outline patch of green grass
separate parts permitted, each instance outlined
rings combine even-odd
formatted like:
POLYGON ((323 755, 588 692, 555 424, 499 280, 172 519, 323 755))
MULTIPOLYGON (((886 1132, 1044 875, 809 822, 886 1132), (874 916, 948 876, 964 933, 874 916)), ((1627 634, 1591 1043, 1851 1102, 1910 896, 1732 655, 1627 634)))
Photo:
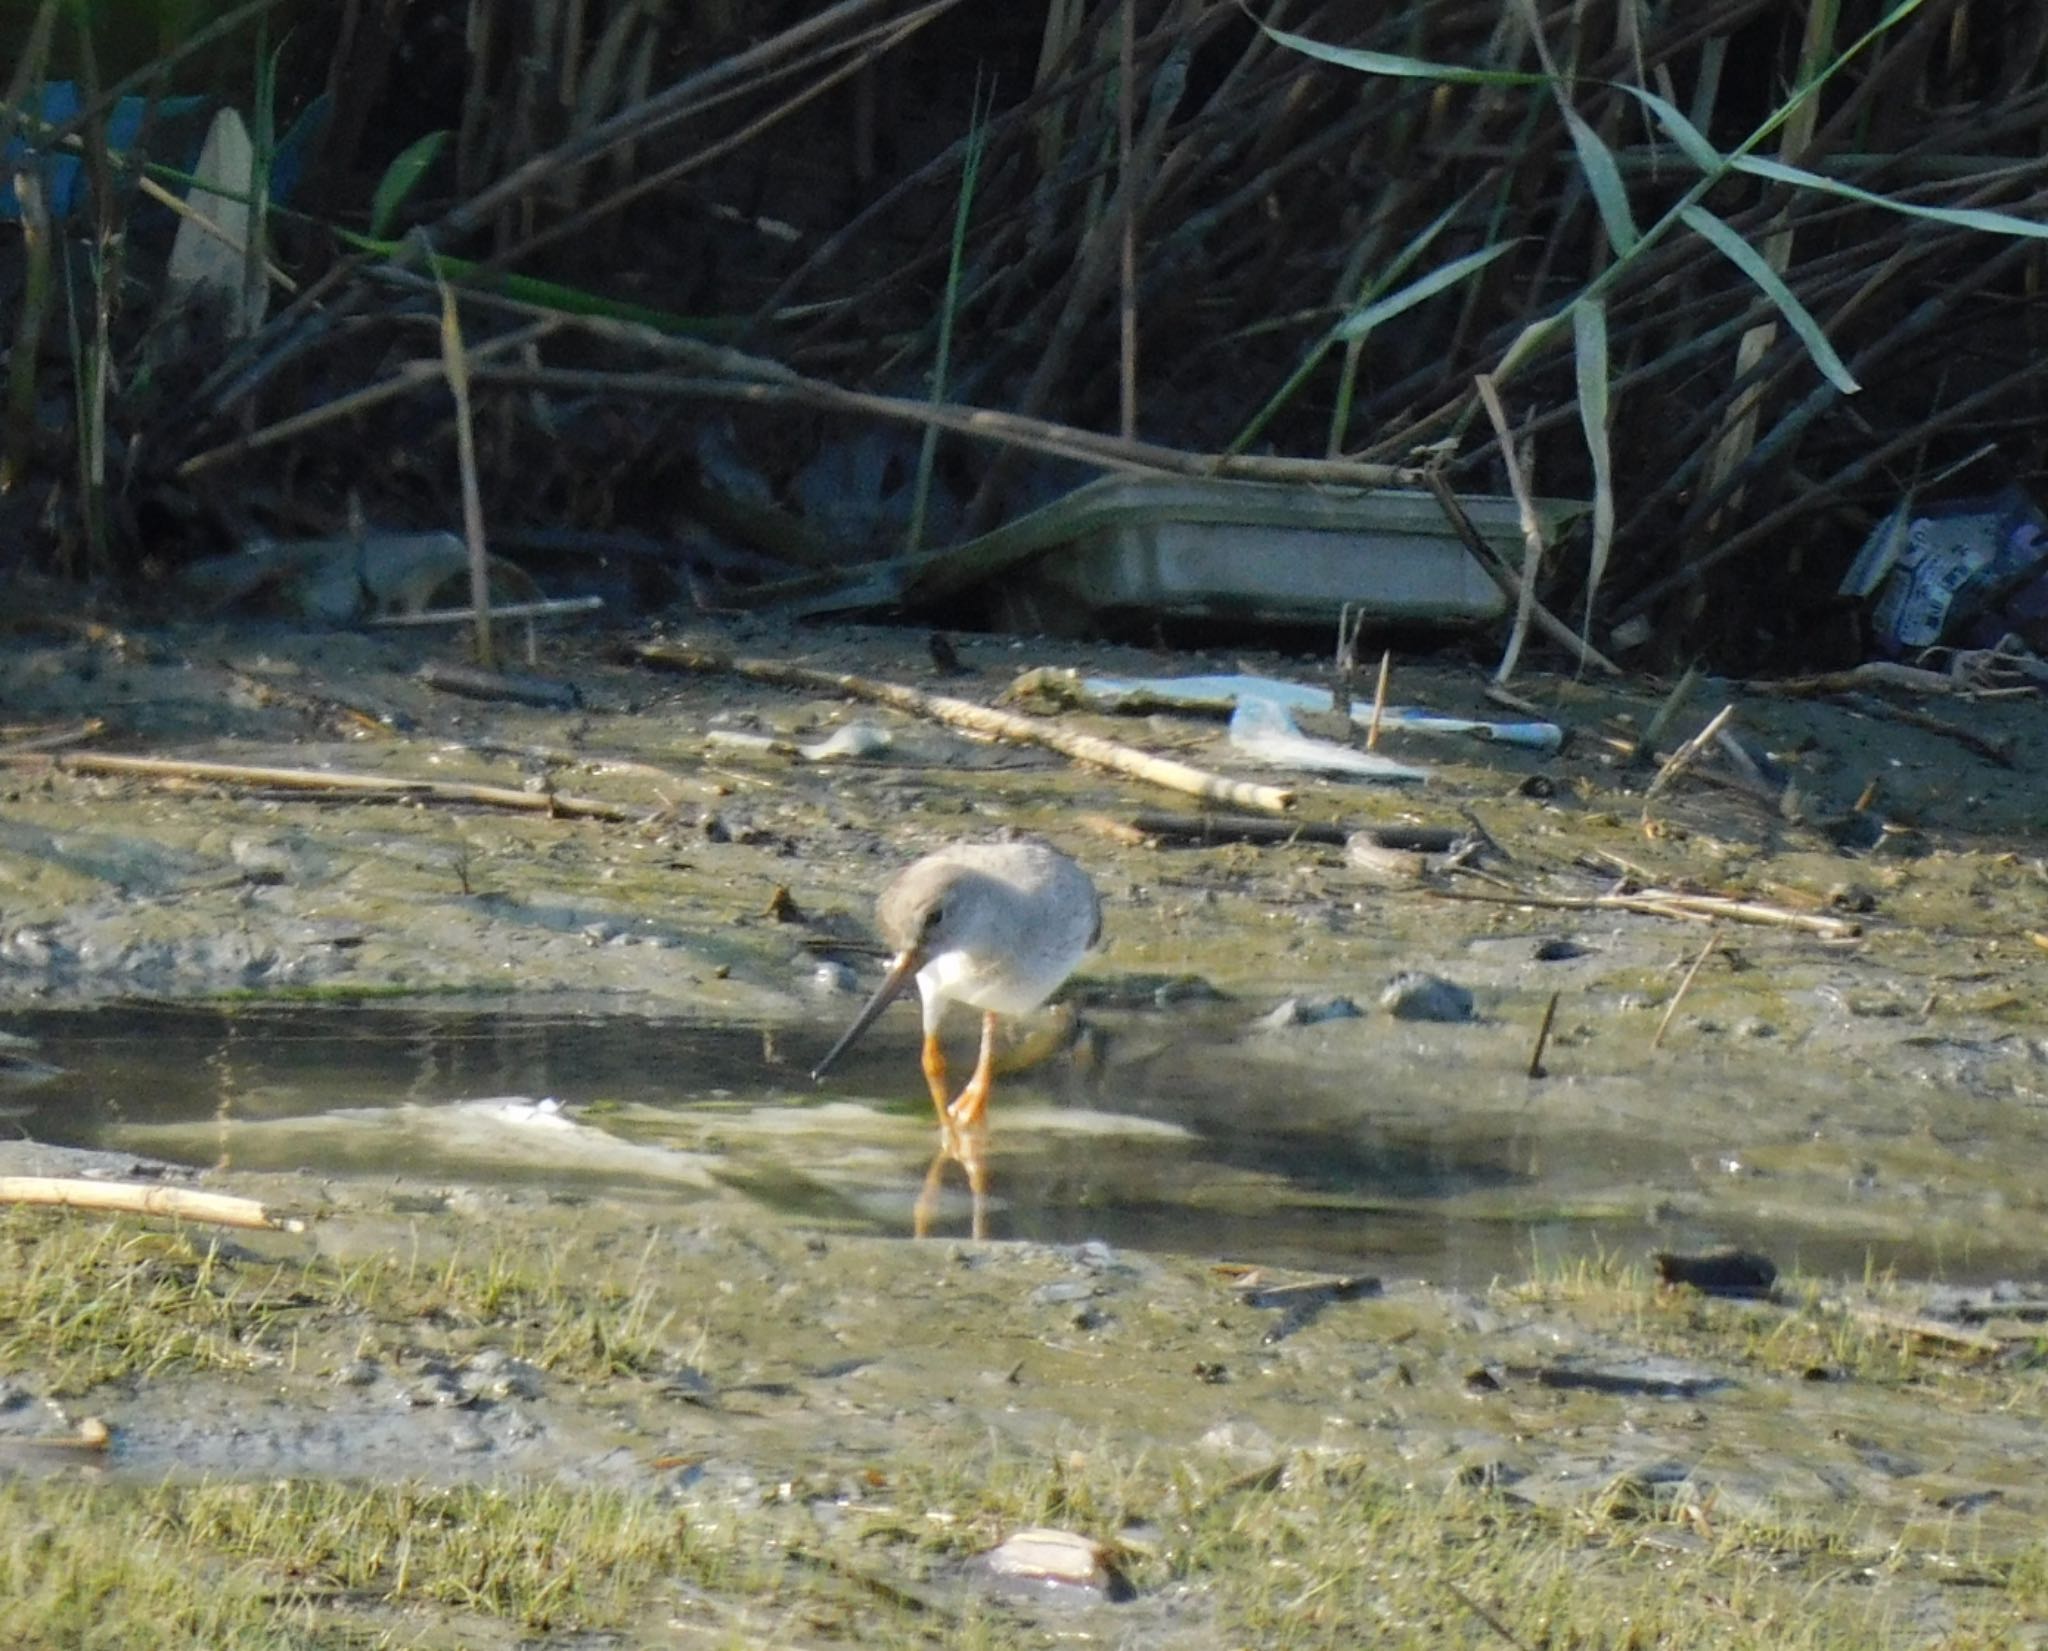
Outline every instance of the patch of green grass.
MULTIPOLYGON (((1993 1644, 2048 1612, 2048 1537, 1957 1515, 1937 1498, 1880 1516, 1851 1496, 1781 1509, 1688 1481, 1620 1475, 1559 1501, 1460 1477, 1451 1432, 1422 1410, 1377 1428, 1355 1398, 1331 1397, 1333 1447, 1229 1463, 1194 1445, 1169 1392, 1114 1437, 1038 1450, 989 1441, 971 1408, 906 1406, 854 1453, 821 1410, 800 1434, 736 1436, 722 1468, 763 1473, 760 1490, 708 1470, 687 1502, 659 1494, 660 1467, 630 1490, 525 1482, 452 1489, 289 1480, 242 1484, 0 1483, 0 1651, 17 1646, 507 1645, 585 1632, 725 1645, 1048 1647, 1086 1636, 1165 1646, 1735 1647, 1739 1651, 1993 1644), (1137 1601, 1085 1619, 986 1594, 965 1564, 1025 1525, 1059 1526, 1120 1549, 1137 1601)), ((448 1355, 491 1344, 533 1359, 613 1405, 634 1391, 660 1438, 661 1373, 682 1364, 752 1370, 761 1346, 724 1333, 730 1260, 678 1268, 674 1248, 636 1229, 556 1237, 495 1222, 481 1235, 427 1223, 410 1249, 353 1259, 254 1256, 212 1235, 62 1211, 0 1210, 0 1370, 33 1369, 49 1392, 163 1372, 265 1369, 305 1389, 354 1352, 448 1355)), ((1941 1409, 2038 1415, 2044 1378, 2037 1360, 1973 1361, 1903 1344, 1795 1282, 1783 1307, 1658 1291, 1641 1266, 1599 1258, 1500 1289, 1498 1298, 1653 1348, 1783 1378, 1818 1363, 1941 1409)), ((1516 1426, 1541 1432, 1549 1411, 1525 1402, 1516 1426)), ((1601 1448, 1598 1430, 1564 1455, 1601 1448)))
POLYGON ((543 1633, 627 1625, 659 1596, 663 1579, 680 1572, 731 1587, 745 1582, 727 1540, 698 1538, 680 1510, 618 1490, 530 1485, 442 1490, 292 1480, 283 1483, 167 1485, 145 1490, 48 1482, 0 1485, 0 1596, 10 1602, 0 1625, 0 1646, 266 1647, 360 1644, 476 1644, 461 1619, 480 1618, 543 1633))
POLYGON ((1902 1589, 1940 1595, 1945 1645, 1991 1644, 2048 1607, 2048 1545, 2004 1561, 1933 1548, 1909 1554, 1807 1522, 1724 1518, 1709 1510, 1606 1494, 1570 1510, 1537 1509, 1485 1488, 1418 1484, 1387 1455, 1296 1455, 1244 1474, 1104 1450, 1069 1450, 1038 1458, 997 1451, 913 1452, 836 1521, 818 1525, 795 1498, 766 1497, 710 1515, 634 1491, 530 1484, 449 1489, 309 1482, 167 1485, 144 1489, 56 1482, 0 1484, 0 1645, 240 1647, 509 1644, 511 1635, 694 1629, 717 1645, 1047 1647, 1127 1629, 1141 1643, 1289 1648, 1372 1646, 1713 1647, 1845 1651, 1929 1643, 1927 1607, 1902 1608, 1902 1589), (1118 1545, 1139 1600, 1092 1619, 1010 1605, 954 1585, 958 1562, 1032 1523, 1057 1523, 1118 1545))
POLYGON ((1682 1498, 1631 1495, 1619 1484, 1569 1509, 1536 1507, 1494 1490, 1446 1482, 1442 1468, 1406 1474, 1394 1452, 1294 1456, 1245 1472, 1131 1460, 1109 1452, 1076 1451, 1037 1465, 972 1457, 918 1463, 892 1489, 898 1517, 869 1534, 955 1558, 983 1550, 1009 1529, 1050 1522, 1125 1547, 1124 1564, 1143 1599, 1171 1596, 1215 1623, 1215 1644, 1272 1647, 1433 1646, 1810 1648, 1820 1651, 1927 1643, 1886 1583, 1972 1582, 1947 1602, 1961 1632, 1946 1644, 1989 1644, 2048 1605, 2048 1547, 1992 1563, 1970 1556, 1966 1537, 1907 1556, 1894 1544, 1858 1537, 1850 1509, 1836 1526, 1801 1517, 1731 1516, 1682 1498))
POLYGON ((0 1372, 34 1368, 51 1394, 80 1393, 105 1383, 175 1371, 249 1370, 294 1364, 303 1342, 351 1325, 361 1339, 412 1342, 435 1330, 452 1351, 487 1339, 572 1380, 595 1380, 658 1369, 671 1358, 668 1315, 657 1313, 644 1264, 623 1280, 564 1245, 457 1247, 439 1262, 388 1254, 346 1265, 324 1258, 276 1260, 240 1254, 211 1233, 73 1213, 18 1209, 0 1212, 0 1372))
POLYGON ((332 1293, 306 1289, 308 1269, 295 1265, 243 1265, 226 1261, 210 1240, 119 1221, 18 1210, 0 1214, 0 1370, 37 1366, 55 1393, 76 1392, 114 1380, 177 1368, 243 1370, 274 1360, 275 1350, 289 1344, 293 1323, 310 1307, 327 1305, 332 1293))
POLYGON ((2048 1383, 2038 1361, 1985 1359, 1966 1350, 1900 1332, 1897 1324, 1916 1315, 1913 1290, 1873 1274, 1849 1290, 1828 1281, 1782 1276, 1771 1300, 1716 1299, 1689 1289, 1662 1289, 1639 1262, 1600 1255, 1540 1269, 1530 1281, 1502 1288, 1512 1302, 1563 1309, 1579 1324, 1625 1332, 1651 1349, 1687 1358, 1725 1360, 1769 1375, 1852 1380, 1881 1387, 1912 1386, 2006 1410, 2048 1398, 2048 1383), (1881 1316, 1860 1317, 1842 1304, 1845 1295, 1894 1315, 1890 1324, 1881 1316))

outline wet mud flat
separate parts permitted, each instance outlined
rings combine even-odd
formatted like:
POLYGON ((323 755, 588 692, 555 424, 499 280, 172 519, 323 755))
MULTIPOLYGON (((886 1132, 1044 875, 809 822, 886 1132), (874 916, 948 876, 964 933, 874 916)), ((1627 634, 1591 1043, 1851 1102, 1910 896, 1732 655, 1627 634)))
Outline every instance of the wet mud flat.
MULTIPOLYGON (((1523 685, 1579 736, 1561 757, 1404 740, 1431 783, 1382 791, 1299 780, 1298 818, 1349 825, 1484 822, 1496 882, 1385 885, 1320 843, 1153 845, 1090 823, 1161 803, 1124 780, 881 712, 712 676, 655 677, 594 644, 556 644, 543 664, 582 695, 566 712, 454 700, 419 681, 424 643, 238 630, 19 640, 3 655, 8 705, 23 721, 112 713, 123 750, 559 790, 652 812, 616 822, 227 786, 13 769, 0 813, 0 983, 31 1058, 78 1064, 85 1020, 144 1042, 126 1074, 65 1095, 66 1129, 9 1100, 29 1133, 301 1209, 308 1233, 226 1236, 82 1214, 6 1213, 6 1495, 40 1544, 4 1582, 54 1623, 118 1558, 78 1529, 123 1529, 114 1587, 198 1643, 558 1643, 584 1632, 722 1642, 1353 1643, 1362 1623, 1392 1643, 2021 1643, 2043 1616, 2039 1036, 2039 707, 2011 701, 1952 711, 2022 753, 2010 769, 1928 730, 1730 689, 1750 738, 1799 775, 1803 819, 1682 783, 1650 807, 1609 741, 1655 714, 1660 690, 1523 685), (1110 943, 1021 1050, 995 1108, 998 1243, 902 1240, 931 1129, 906 1028, 880 1040, 821 1096, 800 1078, 874 976, 867 903, 889 870, 941 842, 1009 827, 1048 835, 1088 863, 1106 897, 1110 943), (597 1017, 643 1064, 540 1066, 614 1158, 495 1160, 436 1126, 525 1067, 445 1068, 423 1053, 409 1084, 355 1084, 345 1049, 288 1085, 261 1048, 280 999, 359 1015, 389 992, 452 1017, 597 1017), (1840 918, 1853 936, 1672 918, 1511 898, 1611 888, 1621 875, 1840 918), (1733 1303, 1657 1286, 1645 1253, 1724 1243, 1769 1250, 1787 1271, 1771 1299, 1733 1303), (1128 1588, 1004 1579, 988 1556, 1034 1524, 1078 1532, 1128 1588), (137 999, 235 1020, 181 1116, 147 1067, 178 1052, 137 999), (1400 1021, 1379 996, 1405 970, 1444 976, 1472 994, 1470 1021, 1400 1021), (888 728, 888 753, 835 766, 717 736, 815 743, 854 720, 888 728), (370 1122, 296 1137, 308 1120, 355 1109, 370 1122), (88 1416, 112 1430, 102 1449, 67 1442, 88 1416), (1526 1070, 1553 994, 1543 1079, 1526 1070)), ((849 631, 719 638, 988 701, 1024 667, 1063 664, 1152 676, 1209 667, 1183 657, 966 638, 964 675, 938 679, 917 635, 849 631)), ((1213 723, 1063 714, 1103 735, 1229 768, 1213 723)), ((1444 711, 1483 712, 1476 675, 1416 670, 1396 690, 1444 711)))

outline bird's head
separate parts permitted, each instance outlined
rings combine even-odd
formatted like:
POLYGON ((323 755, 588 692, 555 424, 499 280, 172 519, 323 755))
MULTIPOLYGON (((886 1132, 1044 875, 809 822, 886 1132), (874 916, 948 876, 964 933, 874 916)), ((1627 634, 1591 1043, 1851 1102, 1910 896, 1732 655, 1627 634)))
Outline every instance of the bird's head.
POLYGON ((913 955, 918 959, 910 974, 932 958, 949 951, 972 947, 981 934, 987 920, 988 904, 983 892, 987 879, 980 873, 955 865, 924 861, 912 866, 889 886, 878 903, 877 916, 884 938, 898 956, 913 955))
POLYGON ((811 1072, 815 1081, 849 1048, 930 960, 949 952, 973 947, 990 920, 990 906, 985 894, 987 879, 979 873, 961 867, 927 860, 912 865, 886 889, 877 905, 878 926, 895 954, 882 984, 843 1035, 811 1072))

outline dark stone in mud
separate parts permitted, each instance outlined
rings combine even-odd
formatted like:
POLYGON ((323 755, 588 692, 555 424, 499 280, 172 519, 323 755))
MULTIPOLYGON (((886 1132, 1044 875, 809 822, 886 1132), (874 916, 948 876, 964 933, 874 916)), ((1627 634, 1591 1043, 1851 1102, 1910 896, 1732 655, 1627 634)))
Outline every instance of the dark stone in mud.
POLYGON ((1592 1367, 1558 1364, 1537 1367, 1532 1374, 1540 1387, 1635 1398, 1688 1399, 1704 1396, 1734 1386, 1728 1376, 1671 1360, 1647 1359, 1614 1366, 1592 1367))
POLYGON ((1384 990, 1379 1000, 1380 1006, 1396 1019, 1445 1023, 1469 1022, 1475 1018, 1475 1001, 1470 990, 1451 981, 1421 972, 1406 972, 1395 977, 1384 990))
POLYGON ((533 1400, 541 1397, 545 1389, 544 1375, 537 1366, 496 1349, 485 1349, 469 1361, 464 1372, 471 1379, 482 1394, 494 1400, 518 1399, 533 1400))
POLYGON ((1748 1298, 1767 1295, 1778 1277, 1774 1262, 1760 1253, 1732 1249, 1689 1256, 1660 1251, 1651 1257, 1660 1282, 1666 1285, 1691 1287, 1708 1294, 1748 1298))
POLYGON ((1319 1024, 1331 1020, 1360 1018, 1361 1012, 1353 1000, 1345 995, 1324 998, 1290 997, 1253 1023, 1257 1030, 1279 1030, 1319 1024))
POLYGON ((1066 1000, 1087 1008, 1118 1009, 1166 1008, 1183 1003, 1225 1001, 1226 995, 1200 975, 1137 972, 1087 979, 1074 981, 1063 995, 1066 1000))

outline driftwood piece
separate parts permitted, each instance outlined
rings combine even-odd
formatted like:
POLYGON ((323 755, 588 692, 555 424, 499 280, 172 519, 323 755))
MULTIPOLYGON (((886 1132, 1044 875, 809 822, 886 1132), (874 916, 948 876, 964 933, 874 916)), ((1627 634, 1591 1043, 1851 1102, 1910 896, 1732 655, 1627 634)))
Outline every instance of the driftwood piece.
POLYGON ((306 1223, 296 1218, 274 1216, 257 1200, 166 1185, 41 1176, 0 1177, 0 1204, 36 1204, 96 1211, 147 1214, 242 1228, 302 1233, 306 1223))
POLYGON ((747 679, 812 692, 840 693, 997 740, 1039 745, 1076 760, 1206 800, 1279 814, 1293 806, 1295 794, 1287 789, 1234 780, 1098 736, 1078 732, 1052 723, 883 680, 772 660, 743 658, 677 643, 647 643, 632 649, 633 658, 657 668, 739 675, 747 679))
POLYGON ((500 786, 198 760, 85 753, 51 754, 0 751, 0 766, 49 767, 72 773, 133 777, 177 782, 195 781, 341 795, 354 795, 501 808, 566 817, 632 822, 649 817, 647 810, 563 793, 535 792, 500 786))

